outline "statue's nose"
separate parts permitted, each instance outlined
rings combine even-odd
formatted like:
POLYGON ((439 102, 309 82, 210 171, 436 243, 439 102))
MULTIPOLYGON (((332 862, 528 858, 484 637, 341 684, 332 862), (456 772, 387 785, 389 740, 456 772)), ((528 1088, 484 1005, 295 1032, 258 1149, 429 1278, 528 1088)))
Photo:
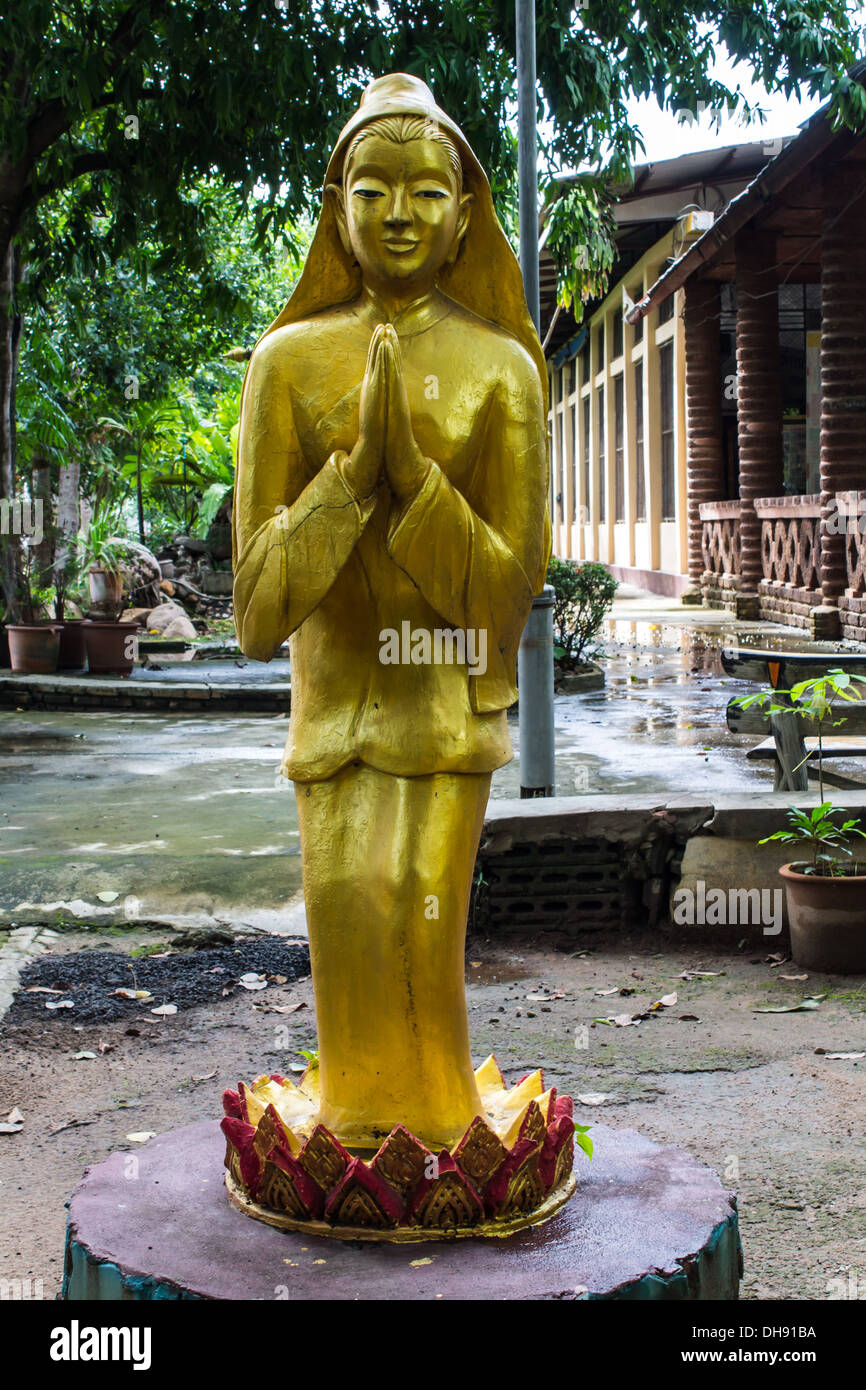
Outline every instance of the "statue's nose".
POLYGON ((410 219, 407 194, 404 188, 397 188, 392 192, 391 200, 386 219, 387 224, 393 226, 403 226, 409 223, 410 219))

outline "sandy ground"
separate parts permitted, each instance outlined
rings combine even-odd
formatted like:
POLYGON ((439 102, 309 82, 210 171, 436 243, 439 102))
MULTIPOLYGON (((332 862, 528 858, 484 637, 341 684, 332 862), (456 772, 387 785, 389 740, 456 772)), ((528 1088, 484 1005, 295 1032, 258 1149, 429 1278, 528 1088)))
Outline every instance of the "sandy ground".
MULTIPOLYGON (((529 943, 471 942, 467 957, 467 984, 474 1056, 479 1060, 494 1050, 510 1081, 541 1064, 550 1082, 579 1096, 607 1096, 603 1102, 577 1106, 585 1119, 637 1128, 657 1141, 682 1145, 718 1173, 739 1195, 745 1271, 744 1299, 827 1299, 843 1280, 866 1298, 866 1172, 863 1165, 864 1061, 832 1060, 823 1053, 864 1050, 866 979, 812 975, 806 980, 784 980, 805 973, 789 963, 776 966, 759 954, 717 954, 637 940, 592 938, 589 946, 542 949, 529 943), (635 1014, 674 991, 678 1002, 635 1026, 615 1027, 593 1020, 625 1013, 635 1014), (763 1015, 754 1009, 823 994, 818 1010, 763 1015), (684 980, 681 972, 700 969, 720 974, 684 980), (613 988, 634 993, 596 994, 613 988)), ((316 1041, 311 982, 305 979, 251 992, 232 986, 225 996, 158 1018, 144 1004, 119 1021, 76 1024, 73 1010, 27 1014, 13 1008, 0 1040, 0 1114, 17 1105, 26 1119, 19 1133, 0 1135, 0 1272, 7 1278, 42 1279, 45 1298, 60 1287, 66 1201, 86 1167, 117 1148, 135 1150, 129 1134, 168 1129, 220 1114, 220 1091, 265 1069, 288 1071, 316 1041), (304 1006, 288 1014, 270 1011, 293 1003, 304 1006)), ((158 936, 134 930, 124 936, 60 935, 53 949, 160 950, 158 936)), ((43 961, 40 979, 52 972, 43 961)))

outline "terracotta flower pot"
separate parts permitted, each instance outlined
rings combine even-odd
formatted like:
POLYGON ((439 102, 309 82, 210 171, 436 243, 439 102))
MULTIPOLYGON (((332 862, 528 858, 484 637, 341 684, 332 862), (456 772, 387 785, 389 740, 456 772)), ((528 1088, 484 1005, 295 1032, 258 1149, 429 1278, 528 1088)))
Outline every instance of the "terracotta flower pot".
POLYGON ((134 649, 133 634, 138 631, 139 625, 133 622, 88 621, 83 627, 90 675, 106 675, 127 676, 131 673, 134 663, 134 649))
POLYGON ((91 601, 95 606, 104 607, 122 602, 123 576, 115 571, 94 567, 88 571, 88 582, 91 601))
POLYGON ((14 674, 51 674, 57 670, 60 641, 60 624, 14 624, 7 627, 11 669, 14 674))
POLYGON ((84 630, 87 620, 82 619, 62 621, 60 635, 59 656, 57 669, 61 671, 81 671, 87 667, 87 656, 84 630))
POLYGON ((836 878, 803 873, 806 864, 793 863, 781 866, 779 873, 785 882, 792 954, 799 965, 817 970, 842 973, 866 972, 866 865, 856 865, 860 873, 836 878))

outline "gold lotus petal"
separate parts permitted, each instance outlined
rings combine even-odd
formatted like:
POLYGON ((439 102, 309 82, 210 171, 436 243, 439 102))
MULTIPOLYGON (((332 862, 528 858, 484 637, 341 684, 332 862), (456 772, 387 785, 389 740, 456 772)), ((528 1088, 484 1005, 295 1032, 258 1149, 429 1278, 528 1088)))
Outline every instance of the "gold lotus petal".
POLYGON ((479 1092, 483 1098, 505 1090, 505 1082, 498 1064, 494 1055, 490 1054, 484 1062, 475 1070, 475 1077, 479 1092))
POLYGON ((521 1083, 510 1090, 501 1101, 501 1107, 508 1112, 523 1108, 527 1100, 541 1098, 543 1083, 541 1070, 537 1070, 525 1078, 521 1083))

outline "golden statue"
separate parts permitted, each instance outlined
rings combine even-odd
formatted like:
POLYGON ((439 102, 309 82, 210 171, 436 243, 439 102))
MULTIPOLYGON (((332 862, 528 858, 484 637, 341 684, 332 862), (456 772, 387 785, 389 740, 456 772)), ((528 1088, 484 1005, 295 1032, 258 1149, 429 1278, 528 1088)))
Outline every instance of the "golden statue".
POLYGON ((397 73, 372 82, 339 138, 327 170, 323 208, 302 276, 288 304, 257 345, 244 384, 234 513, 235 615, 241 649, 264 662, 290 637, 293 705, 282 771, 295 783, 319 1043, 318 1066, 296 1087, 276 1076, 226 1094, 228 1163, 237 1193, 262 1200, 264 1171, 270 1166, 268 1207, 281 1207, 290 1224, 324 1210, 300 1173, 333 1197, 335 1173, 348 1191, 324 1213, 333 1226, 405 1226, 387 1194, 428 1155, 463 1151, 464 1165, 434 1200, 442 1227, 467 1224, 473 1197, 453 1198, 474 1162, 473 1193, 533 1130, 541 1166, 544 1133, 555 1128, 558 1145, 544 1183, 517 1184, 497 1215, 516 1217, 568 1183, 571 1147, 562 1137, 571 1103, 543 1090, 539 1072, 509 1092, 494 1061, 472 1070, 464 987, 464 946, 471 881, 493 771, 512 758, 505 713, 515 699, 516 647, 534 595, 543 582, 549 550, 546 368, 526 306, 519 267, 495 215, 487 178, 464 138, 419 79, 397 73))

